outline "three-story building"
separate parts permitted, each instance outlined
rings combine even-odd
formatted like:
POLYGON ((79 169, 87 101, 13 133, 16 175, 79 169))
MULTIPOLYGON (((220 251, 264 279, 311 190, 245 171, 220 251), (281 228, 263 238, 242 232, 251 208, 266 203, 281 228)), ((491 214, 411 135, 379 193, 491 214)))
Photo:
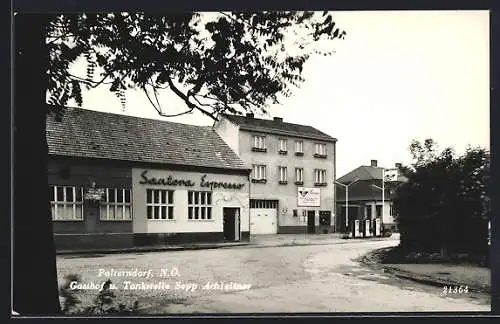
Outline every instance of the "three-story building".
POLYGON ((250 233, 255 234, 298 233, 326 233, 334 231, 335 192, 334 183, 336 175, 336 139, 310 126, 287 123, 281 118, 276 117, 272 120, 255 118, 252 113, 245 116, 224 115, 214 125, 215 130, 252 170, 250 187, 250 233))

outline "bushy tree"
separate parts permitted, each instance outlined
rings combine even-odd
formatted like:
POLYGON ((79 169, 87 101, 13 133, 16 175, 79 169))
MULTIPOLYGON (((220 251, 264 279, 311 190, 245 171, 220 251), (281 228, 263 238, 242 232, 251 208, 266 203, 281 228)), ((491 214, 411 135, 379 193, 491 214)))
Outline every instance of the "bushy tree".
POLYGON ((457 156, 451 148, 447 148, 439 152, 434 141, 428 139, 423 144, 414 140, 409 148, 415 162, 410 166, 405 167, 403 171, 408 180, 397 189, 397 195, 394 201, 394 205, 398 215, 399 226, 401 233, 401 243, 403 247, 413 250, 429 252, 441 252, 445 255, 449 252, 462 253, 468 253, 478 256, 487 257, 487 223, 490 216, 489 197, 489 176, 490 154, 486 149, 469 147, 462 156, 457 156))
POLYGON ((290 96, 292 87, 301 85, 304 64, 311 54, 331 55, 332 51, 316 51, 314 44, 344 37, 345 33, 336 27, 331 14, 327 12, 259 12, 248 13, 220 12, 209 17, 194 13, 171 14, 118 13, 96 14, 51 15, 16 13, 14 17, 15 74, 14 93, 14 222, 13 309, 23 315, 60 314, 55 252, 48 192, 47 164, 46 117, 47 112, 63 113, 70 98, 82 104, 82 87, 92 88, 105 85, 125 104, 125 89, 138 88, 146 91, 151 102, 162 116, 173 116, 157 101, 158 91, 172 91, 186 103, 186 113, 197 110, 214 119, 223 112, 265 111, 268 105, 277 102, 280 96, 290 96), (82 59, 87 62, 87 75, 73 75, 71 65, 82 59))

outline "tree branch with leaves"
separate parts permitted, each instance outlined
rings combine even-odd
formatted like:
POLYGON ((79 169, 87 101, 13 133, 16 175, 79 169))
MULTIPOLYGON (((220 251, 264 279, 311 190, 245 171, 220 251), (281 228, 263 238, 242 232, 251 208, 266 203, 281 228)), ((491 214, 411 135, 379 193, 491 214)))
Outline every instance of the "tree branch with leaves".
POLYGON ((301 44, 319 43, 344 38, 347 33, 335 27, 331 12, 292 12, 286 11, 253 13, 225 12, 205 14, 191 13, 164 15, 149 15, 142 13, 83 14, 57 16, 50 24, 47 38, 51 58, 49 72, 50 80, 48 103, 55 106, 64 106, 71 97, 79 105, 83 104, 81 85, 91 88, 110 84, 109 90, 117 95, 125 106, 125 92, 129 89, 138 88, 143 90, 151 103, 161 116, 171 117, 189 113, 196 110, 213 119, 220 113, 228 112, 238 114, 256 110, 265 112, 269 105, 279 103, 279 96, 289 97, 293 86, 298 88, 304 79, 301 75, 305 63, 312 54, 332 55, 333 51, 319 51, 312 48, 304 48, 301 44), (181 113, 169 114, 162 108, 158 98, 161 91, 171 91, 185 103, 188 109, 181 113), (82 59, 87 63, 87 76, 76 76, 70 73, 71 65, 82 59), (95 81, 96 68, 101 71, 100 79, 95 81), (148 89, 155 98, 154 102, 148 89))

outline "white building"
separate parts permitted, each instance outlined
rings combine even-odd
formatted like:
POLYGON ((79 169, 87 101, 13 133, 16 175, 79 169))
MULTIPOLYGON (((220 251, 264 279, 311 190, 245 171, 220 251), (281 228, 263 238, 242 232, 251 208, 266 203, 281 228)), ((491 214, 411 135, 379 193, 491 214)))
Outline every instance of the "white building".
POLYGON ((215 130, 251 169, 250 212, 250 233, 255 234, 294 233, 322 233, 334 231, 335 191, 333 183, 335 181, 336 139, 310 126, 287 123, 280 118, 270 120, 254 118, 252 113, 245 116, 224 115, 214 126, 215 130))

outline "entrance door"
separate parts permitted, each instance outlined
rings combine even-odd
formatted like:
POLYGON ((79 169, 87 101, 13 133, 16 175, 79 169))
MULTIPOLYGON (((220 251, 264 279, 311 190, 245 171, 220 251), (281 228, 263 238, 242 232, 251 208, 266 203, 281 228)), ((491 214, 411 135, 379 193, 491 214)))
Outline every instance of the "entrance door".
POLYGON ((307 210, 307 233, 311 234, 315 233, 315 211, 313 211, 309 210, 308 212, 307 210))
POLYGON ((240 208, 223 208, 223 225, 224 241, 239 241, 241 236, 240 233, 240 208))

